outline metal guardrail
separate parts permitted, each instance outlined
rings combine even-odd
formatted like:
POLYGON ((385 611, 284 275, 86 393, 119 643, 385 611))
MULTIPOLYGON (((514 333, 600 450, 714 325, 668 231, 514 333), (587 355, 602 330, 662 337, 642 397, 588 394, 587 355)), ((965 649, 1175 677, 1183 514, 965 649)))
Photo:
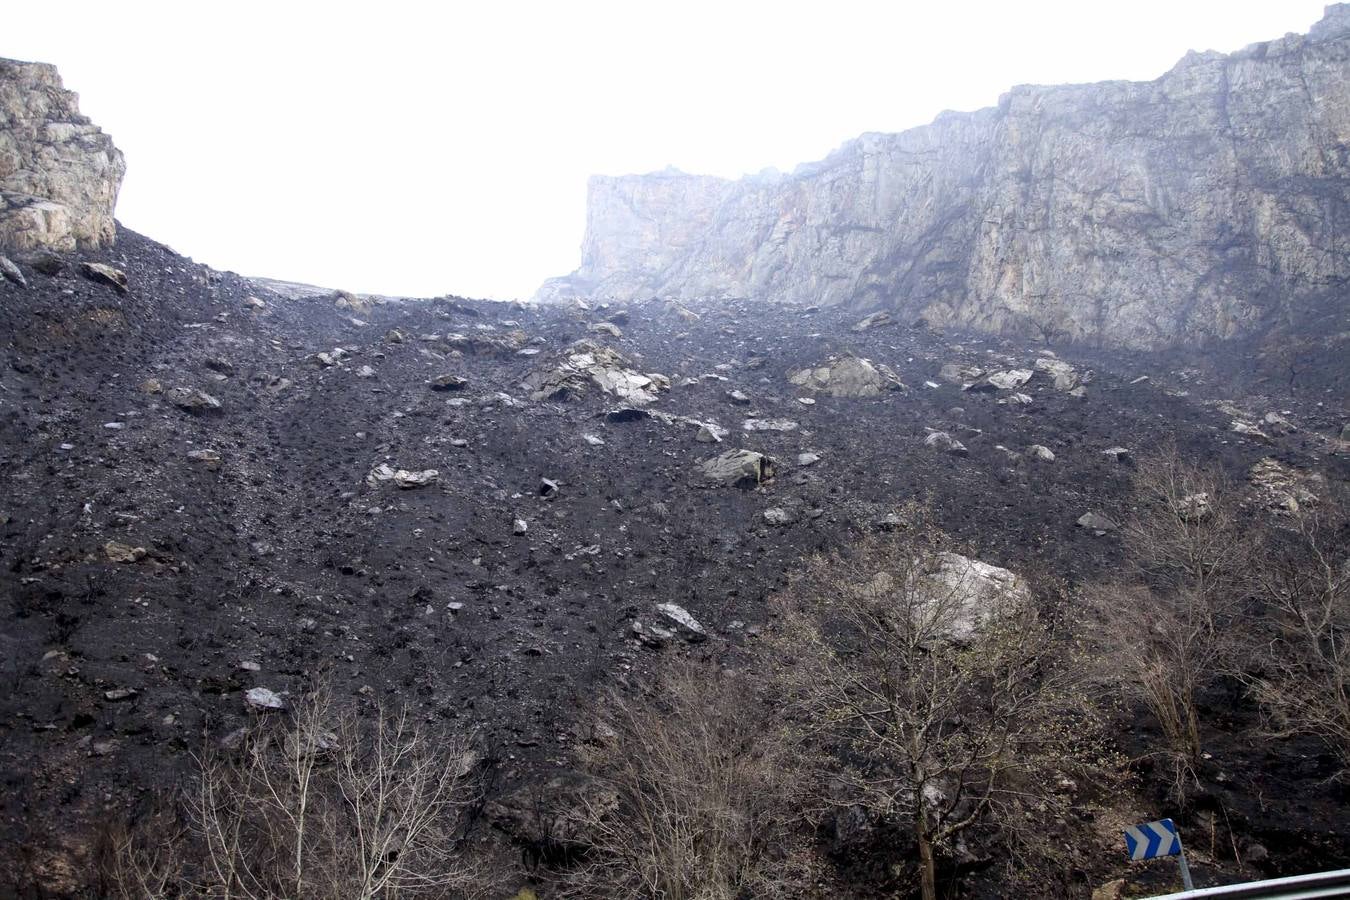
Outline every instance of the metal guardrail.
POLYGON ((1335 871, 1185 891, 1157 896, 1151 900, 1320 900, 1324 898, 1350 898, 1350 868, 1335 871))

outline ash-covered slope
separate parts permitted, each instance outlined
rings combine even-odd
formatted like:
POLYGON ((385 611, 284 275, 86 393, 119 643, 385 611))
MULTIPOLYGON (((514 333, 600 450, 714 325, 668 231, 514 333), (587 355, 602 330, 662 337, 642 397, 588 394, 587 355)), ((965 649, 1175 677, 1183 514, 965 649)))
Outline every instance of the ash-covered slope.
POLYGON ((940 115, 932 124, 897 134, 868 134, 790 175, 725 179, 669 173, 592 179, 582 264, 574 274, 545 283, 540 298, 584 296, 606 299, 726 297, 897 309, 936 323, 1148 349, 1275 333, 1275 341, 1312 336, 1312 349, 1347 348, 1346 285, 1350 264, 1350 5, 1340 4, 1304 36, 1291 35, 1230 54, 1192 53, 1154 82, 1013 88, 993 109, 940 115))
MULTIPOLYGON (((394 303, 344 295, 288 299, 241 277, 204 268, 125 230, 112 250, 66 257, 58 270, 21 266, 29 287, 0 281, 0 662, 6 690, 0 704, 0 894, 61 896, 92 880, 100 827, 132 820, 191 766, 190 753, 225 740, 248 718, 245 690, 300 691, 320 673, 360 708, 409 702, 419 716, 480 737, 491 802, 474 840, 542 841, 509 810, 569 803, 542 787, 569 770, 598 694, 692 652, 709 667, 742 665, 767 621, 765 602, 806 554, 881 527, 901 503, 931 497, 943 526, 990 563, 1086 582, 1114 569, 1121 543, 1074 524, 1090 510, 1122 521, 1130 466, 1109 449, 1142 450, 1175 437, 1194 457, 1222 463, 1259 504, 1279 504, 1320 477, 1345 478, 1344 407, 1293 398, 1234 395, 1235 387, 1162 357, 1048 356, 1044 346, 872 322, 862 331, 845 311, 747 303, 639 303, 601 310, 457 300, 394 303), (773 470, 735 486, 709 478, 702 463, 733 448, 767 454, 773 470), (701 643, 659 638, 660 603, 680 604, 707 630, 701 643), (126 294, 81 274, 86 260, 125 271, 126 294), (1300 430, 1277 435, 1262 417, 1283 412, 1300 430)), ((1265 755, 1216 731, 1206 737, 1219 758, 1204 778, 1243 833, 1269 847, 1272 872, 1350 859, 1340 802, 1320 788, 1328 762, 1273 771, 1265 755)), ((1101 877, 1118 863, 1118 849, 1083 844, 1085 878, 1101 877)))

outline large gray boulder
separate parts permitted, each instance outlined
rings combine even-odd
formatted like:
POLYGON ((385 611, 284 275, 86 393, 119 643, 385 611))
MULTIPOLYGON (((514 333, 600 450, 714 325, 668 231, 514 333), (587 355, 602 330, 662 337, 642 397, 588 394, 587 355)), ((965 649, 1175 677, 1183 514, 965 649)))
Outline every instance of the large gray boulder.
POLYGON ((934 639, 961 643, 969 641, 994 615, 1015 614, 1031 601, 1031 590, 1025 579, 1009 570, 953 552, 939 552, 930 557, 914 560, 915 569, 900 576, 886 571, 879 572, 860 588, 881 601, 891 594, 896 600, 898 613, 911 616, 914 625, 934 639))
POLYGON ((744 449, 733 449, 700 463, 700 470, 708 480, 738 487, 754 487, 771 476, 773 471, 771 461, 764 454, 744 449))
POLYGON ((827 394, 834 397, 857 398, 875 397, 889 390, 901 389, 905 387, 890 368, 859 357, 848 356, 839 358, 832 358, 820 365, 792 372, 788 375, 790 383, 809 390, 827 394))

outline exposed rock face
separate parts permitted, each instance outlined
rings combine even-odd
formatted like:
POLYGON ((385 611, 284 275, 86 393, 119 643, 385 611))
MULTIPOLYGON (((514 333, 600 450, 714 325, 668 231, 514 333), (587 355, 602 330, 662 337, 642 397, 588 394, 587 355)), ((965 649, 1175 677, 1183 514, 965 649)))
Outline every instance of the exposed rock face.
POLYGON ((867 134, 789 175, 762 175, 735 181, 676 173, 592 178, 582 264, 574 274, 544 284, 541 300, 583 295, 619 301, 651 297, 750 297, 776 301, 895 308, 932 322, 1139 347, 1154 347, 1260 334, 1276 324, 1335 313, 1336 293, 1350 273, 1346 239, 1350 206, 1350 5, 1333 5, 1311 32, 1254 45, 1231 55, 1191 53, 1155 82, 1014 88, 994 107, 970 113, 943 113, 932 124, 897 134, 867 134))
POLYGON ((16 250, 49 249, 63 252, 112 244, 115 233, 113 213, 125 168, 124 158, 108 136, 78 112, 76 93, 64 89, 55 66, 0 59, 0 247, 16 250))

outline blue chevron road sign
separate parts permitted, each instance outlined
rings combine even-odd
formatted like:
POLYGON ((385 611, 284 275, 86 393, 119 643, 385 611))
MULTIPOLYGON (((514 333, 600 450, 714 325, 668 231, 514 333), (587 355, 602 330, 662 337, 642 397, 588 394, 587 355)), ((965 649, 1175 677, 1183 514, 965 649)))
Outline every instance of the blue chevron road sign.
POLYGON ((1126 828, 1124 832, 1128 855, 1133 860, 1142 860, 1165 856, 1177 855, 1181 853, 1181 845, 1174 822, 1169 818, 1126 828))
POLYGON ((1173 821, 1169 818, 1126 828, 1124 832, 1127 850, 1131 860, 1144 860, 1168 856, 1176 856, 1184 885, 1187 890, 1193 890, 1193 883, 1179 834, 1173 821))

